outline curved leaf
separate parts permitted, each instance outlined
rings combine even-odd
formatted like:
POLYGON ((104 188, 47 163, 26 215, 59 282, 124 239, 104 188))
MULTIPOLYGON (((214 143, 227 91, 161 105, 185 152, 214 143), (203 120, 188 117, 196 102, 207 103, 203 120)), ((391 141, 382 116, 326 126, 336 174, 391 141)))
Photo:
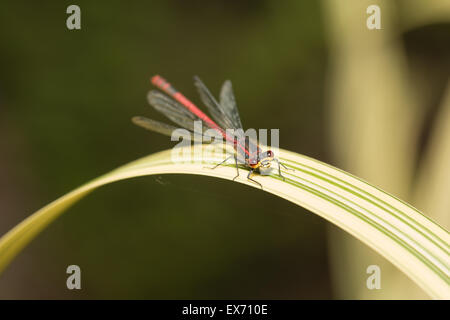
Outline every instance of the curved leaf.
MULTIPOLYGON (((450 257, 449 251, 450 236, 447 231, 404 202, 361 180, 345 172, 311 158, 284 150, 279 150, 280 159, 285 165, 295 170, 282 170, 285 177, 284 181, 275 173, 268 176, 255 175, 255 179, 262 183, 265 191, 272 193, 308 209, 345 230, 381 254, 405 273, 433 298, 450 299, 450 286, 449 273, 450 257)), ((172 150, 166 150, 129 163, 82 186, 56 200, 33 214, 19 224, 0 239, 0 272, 4 269, 21 250, 40 232, 70 206, 90 192, 103 185, 121 180, 140 176, 170 173, 206 175, 231 180, 236 172, 232 165, 222 166, 212 170, 206 165, 220 162, 217 156, 211 155, 207 157, 203 156, 202 161, 172 162, 171 157, 172 150)), ((241 176, 235 181, 259 188, 259 186, 246 179, 247 172, 240 169, 241 176)), ((203 152, 209 146, 201 146, 203 152)), ((190 149, 184 149, 189 154, 190 149)))

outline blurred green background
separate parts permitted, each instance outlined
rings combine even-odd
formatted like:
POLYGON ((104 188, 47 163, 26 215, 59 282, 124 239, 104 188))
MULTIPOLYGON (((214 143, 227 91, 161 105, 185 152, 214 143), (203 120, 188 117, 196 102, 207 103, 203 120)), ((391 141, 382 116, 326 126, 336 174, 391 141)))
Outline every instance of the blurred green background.
MULTIPOLYGON (((87 181, 132 160, 173 146, 166 137, 144 131, 130 123, 133 115, 143 115, 160 120, 164 119, 148 106, 146 100, 150 75, 161 74, 190 99, 201 104, 191 78, 197 74, 216 96, 224 79, 232 80, 242 121, 245 128, 280 128, 280 144, 282 148, 298 152, 349 170, 344 161, 333 151, 336 146, 330 126, 329 95, 330 72, 336 53, 330 37, 327 1, 168 1, 134 2, 52 1, 3 1, 0 11, 0 236, 40 207, 87 181), (81 30, 71 31, 66 28, 66 7, 76 3, 81 9, 81 30)), ((185 299, 208 298, 325 299, 341 297, 329 252, 329 224, 311 213, 274 196, 240 184, 199 176, 168 175, 129 180, 101 188, 74 206, 27 247, 0 277, 0 298, 118 298, 185 299), (82 291, 69 291, 66 287, 66 266, 78 264, 82 271, 82 291)), ((416 16, 404 13, 391 25, 405 49, 409 79, 422 79, 424 69, 431 85, 421 87, 426 93, 418 108, 422 110, 413 160, 419 163, 446 87, 449 68, 449 24, 431 22, 424 26, 416 16)), ((402 2, 398 2, 397 12, 416 12, 402 2)), ((360 29, 366 30, 366 12, 362 9, 360 29)))

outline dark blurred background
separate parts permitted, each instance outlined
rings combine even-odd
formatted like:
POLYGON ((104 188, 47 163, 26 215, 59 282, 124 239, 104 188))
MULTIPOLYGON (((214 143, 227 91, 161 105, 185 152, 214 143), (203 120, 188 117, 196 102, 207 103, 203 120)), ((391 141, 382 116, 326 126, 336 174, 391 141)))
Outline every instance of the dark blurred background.
MULTIPOLYGON (((247 128, 280 128, 280 147, 336 165, 328 147, 325 96, 329 55, 321 3, 317 1, 191 1, 171 0, 144 2, 42 1, 38 2, 4 1, 0 10, 0 236, 41 207, 78 186, 127 162, 173 146, 168 138, 142 130, 131 123, 131 116, 142 115, 162 120, 146 103, 151 75, 161 74, 195 103, 200 101, 192 81, 193 74, 199 76, 216 96, 224 79, 232 80, 243 124, 247 128), (68 31, 66 9, 71 3, 81 7, 81 30, 68 31)), ((183 298, 326 299, 334 297, 327 248, 327 222, 315 215, 284 200, 244 185, 202 176, 167 175, 128 180, 103 187, 76 204, 51 225, 19 255, 0 277, 0 298, 183 298), (82 271, 82 291, 69 291, 66 287, 66 266, 78 264, 82 271)), ((449 31, 445 25, 419 33, 408 33, 409 54, 423 62, 435 60, 435 55, 423 49, 431 35, 449 31)), ((446 83, 441 80, 441 96, 446 83)))

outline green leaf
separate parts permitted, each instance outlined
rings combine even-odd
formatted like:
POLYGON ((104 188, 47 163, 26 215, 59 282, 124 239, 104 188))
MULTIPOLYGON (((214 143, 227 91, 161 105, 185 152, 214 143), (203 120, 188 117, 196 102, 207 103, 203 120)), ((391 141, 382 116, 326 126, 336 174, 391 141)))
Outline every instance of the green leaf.
MULTIPOLYGON (((255 175, 254 179, 262 184, 265 191, 279 196, 313 212, 345 230, 389 260, 427 292, 431 297, 439 299, 450 299, 450 290, 449 267, 450 263, 449 244, 450 236, 448 232, 409 205, 379 189, 345 172, 311 158, 281 149, 278 154, 281 161, 292 170, 282 170, 285 180, 279 177, 275 172, 269 176, 255 175)), ((205 175, 232 180, 237 170, 231 165, 220 166, 213 170, 209 167, 221 161, 215 154, 203 155, 202 161, 172 162, 172 149, 157 153, 127 164, 80 187, 42 208, 23 221, 0 239, 0 273, 23 248, 40 232, 70 206, 90 192, 103 185, 121 180, 140 176, 171 173, 205 175)), ((240 169, 241 176, 235 181, 260 189, 258 185, 246 179, 247 171, 240 169)), ((205 154, 210 146, 204 145, 200 149, 205 154)), ((191 149, 185 148, 186 154, 190 155, 191 149)))

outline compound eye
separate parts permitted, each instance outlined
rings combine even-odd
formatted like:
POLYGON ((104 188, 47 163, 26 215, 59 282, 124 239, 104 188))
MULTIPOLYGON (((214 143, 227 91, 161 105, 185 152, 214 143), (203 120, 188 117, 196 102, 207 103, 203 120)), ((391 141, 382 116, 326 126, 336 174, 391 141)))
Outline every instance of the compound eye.
POLYGON ((269 157, 273 157, 273 152, 270 150, 267 151, 267 156, 269 157))

